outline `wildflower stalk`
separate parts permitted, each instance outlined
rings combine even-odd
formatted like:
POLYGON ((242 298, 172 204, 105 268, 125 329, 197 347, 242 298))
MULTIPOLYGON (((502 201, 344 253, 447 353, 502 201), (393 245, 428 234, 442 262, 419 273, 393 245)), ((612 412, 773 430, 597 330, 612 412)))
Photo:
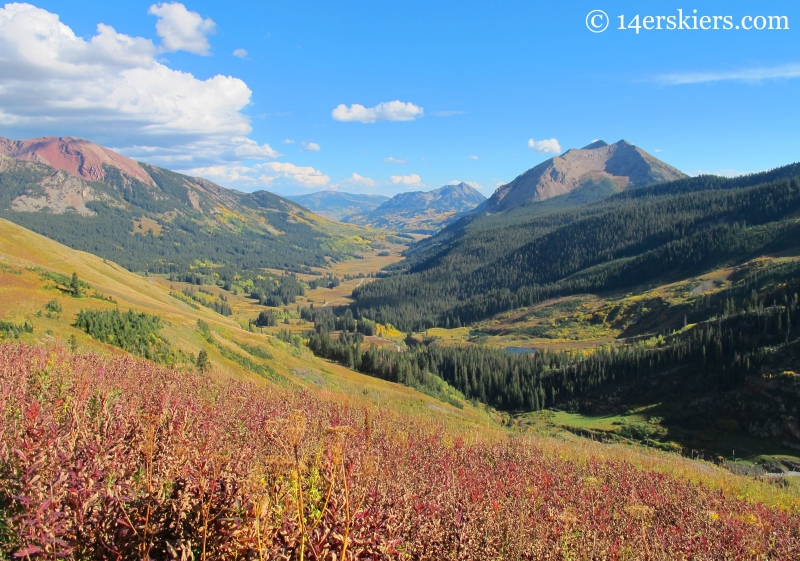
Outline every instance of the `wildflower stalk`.
POLYGON ((342 468, 342 477, 344 482, 345 498, 345 502, 346 524, 343 536, 343 544, 340 559, 340 561, 344 560, 348 544, 348 540, 351 523, 351 517, 349 497, 349 487, 346 475, 344 460, 341 462, 342 468))

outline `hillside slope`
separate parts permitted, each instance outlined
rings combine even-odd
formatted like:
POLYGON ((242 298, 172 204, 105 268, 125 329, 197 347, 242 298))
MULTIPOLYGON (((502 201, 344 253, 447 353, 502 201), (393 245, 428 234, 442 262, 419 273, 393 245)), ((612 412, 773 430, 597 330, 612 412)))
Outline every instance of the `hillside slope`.
POLYGON ((752 557, 770 559, 796 559, 799 548, 797 497, 766 482, 739 481, 714 466, 597 444, 496 436, 477 430, 453 431, 428 417, 401 415, 385 406, 362 407, 306 392, 269 390, 239 383, 215 383, 202 375, 172 371, 132 360, 71 353, 63 349, 0 344, 0 380, 5 416, 0 426, 0 497, 7 516, 0 539, 2 558, 110 558, 193 559, 388 559, 413 557, 420 559, 547 559, 558 545, 577 558, 616 558, 623 540, 625 553, 635 559, 720 558, 752 557))
POLYGON ((487 199, 473 187, 463 182, 455 185, 448 185, 428 192, 420 191, 401 193, 387 201, 371 212, 347 217, 343 221, 355 224, 372 226, 397 231, 408 231, 420 233, 432 233, 456 219, 458 215, 474 209, 487 199))
POLYGON ((404 330, 466 324, 493 314, 561 295, 625 289, 663 277, 684 278, 729 262, 738 262, 797 244, 800 237, 800 166, 796 164, 772 171, 734 179, 707 176, 626 191, 598 203, 542 215, 526 213, 527 206, 494 216, 469 216, 414 247, 407 260, 393 269, 407 271, 359 288, 354 293, 358 313, 385 323, 389 322, 404 330))
POLYGON ((114 263, 84 252, 76 251, 0 218, 0 300, 4 305, 0 313, 0 340, 15 337, 2 329, 2 324, 22 325, 27 321, 33 328, 32 333, 21 332, 20 339, 29 342, 66 342, 74 336, 80 349, 117 354, 124 352, 116 346, 95 340, 73 324, 77 315, 82 309, 134 311, 160 316, 163 326, 160 335, 176 355, 184 357, 184 362, 175 363, 178 368, 195 370, 190 360, 203 349, 210 355, 212 376, 223 378, 233 377, 254 382, 262 381, 286 387, 301 387, 324 393, 334 391, 343 396, 355 396, 362 400, 394 403, 398 410, 412 411, 436 409, 447 422, 459 423, 486 422, 486 415, 467 405, 459 409, 409 388, 384 382, 317 359, 303 347, 284 342, 274 336, 246 330, 230 317, 225 317, 202 305, 197 305, 155 279, 132 274, 114 263), (64 284, 74 272, 86 286, 83 297, 73 298, 64 284), (55 300, 61 308, 60 312, 49 311, 48 303, 55 300))
POLYGON ((113 260, 131 270, 155 272, 187 272, 196 261, 209 259, 218 265, 230 265, 241 269, 254 270, 266 267, 293 270, 306 270, 310 267, 325 267, 328 258, 343 259, 370 246, 363 230, 328 221, 290 201, 266 191, 246 193, 224 188, 201 178, 193 178, 151 165, 136 162, 82 139, 49 137, 19 142, 0 138, 0 216, 68 245, 113 260))

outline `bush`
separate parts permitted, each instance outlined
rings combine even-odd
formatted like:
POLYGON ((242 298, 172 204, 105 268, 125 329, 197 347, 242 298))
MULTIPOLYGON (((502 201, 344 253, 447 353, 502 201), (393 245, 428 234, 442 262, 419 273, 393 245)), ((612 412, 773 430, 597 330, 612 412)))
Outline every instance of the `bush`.
POLYGON ((278 389, 166 369, 126 356, 73 355, 65 349, 0 344, 0 385, 3 389, 0 435, 0 558, 45 559, 348 559, 533 559, 552 558, 557 548, 575 558, 694 559, 741 558, 796 559, 800 550, 800 519, 796 512, 777 510, 657 472, 642 470, 603 454, 573 462, 557 445, 519 437, 476 437, 472 426, 467 437, 426 417, 411 418, 384 407, 362 406, 324 399, 311 392, 278 389))

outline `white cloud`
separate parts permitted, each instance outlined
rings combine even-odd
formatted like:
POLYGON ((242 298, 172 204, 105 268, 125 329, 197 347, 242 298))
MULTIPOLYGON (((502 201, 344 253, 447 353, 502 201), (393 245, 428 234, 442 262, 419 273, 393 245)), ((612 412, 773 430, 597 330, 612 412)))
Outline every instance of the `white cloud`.
POLYGON ((236 137, 231 140, 240 144, 236 147, 234 151, 236 155, 246 159, 253 159, 276 158, 282 155, 266 144, 259 146, 257 142, 251 139, 244 137, 236 137))
POLYGON ((242 48, 239 48, 234 50, 232 54, 237 57, 243 59, 247 57, 248 55, 248 51, 242 48))
POLYGON ((316 143, 304 141, 301 143, 303 146, 303 151, 319 151, 321 150, 320 146, 316 143))
POLYGON ((466 159, 473 160, 477 160, 480 158, 476 155, 471 155, 466 157, 468 158, 466 159))
POLYGON ((656 81, 669 85, 675 85, 729 81, 735 81, 755 83, 767 80, 795 78, 800 77, 800 65, 796 63, 769 67, 765 66, 725 71, 691 72, 664 74, 657 77, 656 81))
POLYGON ((373 187, 377 184, 373 179, 362 176, 354 172, 346 182, 366 187, 373 187))
POLYGON ((386 163, 405 164, 409 160, 405 159, 397 159, 393 157, 383 158, 383 162, 386 163))
POLYGON ((421 179, 419 175, 415 174, 409 175, 399 175, 391 176, 391 180, 393 184, 416 185, 421 184, 421 179))
POLYGON ((239 186, 256 185, 259 181, 251 175, 255 172, 254 168, 241 165, 217 165, 211 166, 201 167, 183 170, 187 175, 205 178, 215 182, 229 184, 227 185, 236 184, 239 186))
POLYGON ((264 172, 258 179, 266 183, 270 183, 277 178, 281 177, 287 179, 292 183, 306 187, 321 187, 326 185, 330 182, 330 178, 326 175, 312 167, 297 166, 291 163, 277 162, 270 162, 268 163, 258 164, 253 167, 264 172))
POLYGON ((294 140, 290 139, 286 139, 282 141, 284 144, 294 144, 295 142, 294 140))
POLYGON ((377 184, 377 182, 370 178, 362 176, 359 174, 354 172, 348 177, 340 182, 331 184, 328 188, 334 190, 344 189, 348 192, 353 193, 370 193, 377 184))
POLYGON ((201 55, 210 55, 210 47, 207 36, 215 31, 215 23, 210 18, 204 19, 196 12, 191 12, 181 3, 164 3, 150 5, 148 13, 157 17, 156 32, 161 39, 161 50, 168 52, 172 52, 181 50, 201 55))
POLYGON ((424 116, 424 109, 412 103, 395 100, 396 101, 383 102, 373 107, 368 108, 359 104, 354 104, 349 107, 342 103, 332 111, 332 116, 334 120, 346 122, 353 122, 372 123, 385 120, 392 121, 410 121, 424 116))
POLYGON ((537 141, 529 138, 528 147, 536 152, 545 153, 559 153, 562 151, 559 143, 557 139, 553 138, 537 141))
MULTIPOLYGON (((162 165, 179 165, 183 169, 227 164, 244 160, 272 158, 279 156, 268 144, 261 145, 247 138, 252 129, 248 117, 241 112, 250 102, 252 92, 242 80, 229 76, 218 75, 204 80, 197 79, 190 73, 172 69, 156 60, 158 50, 149 39, 124 35, 103 24, 98 24, 96 35, 86 40, 78 36, 53 13, 27 4, 8 4, 0 10, 0 121, 6 136, 12 133, 19 138, 53 134, 81 136, 109 146, 129 156, 162 165)), ((175 5, 159 4, 155 10, 174 10, 175 5)))
POLYGON ((239 164, 206 166, 183 170, 183 172, 189 175, 207 178, 213 181, 247 190, 252 190, 279 182, 290 185, 308 187, 322 187, 330 183, 330 177, 312 167, 299 166, 286 162, 268 162, 247 166, 239 164))

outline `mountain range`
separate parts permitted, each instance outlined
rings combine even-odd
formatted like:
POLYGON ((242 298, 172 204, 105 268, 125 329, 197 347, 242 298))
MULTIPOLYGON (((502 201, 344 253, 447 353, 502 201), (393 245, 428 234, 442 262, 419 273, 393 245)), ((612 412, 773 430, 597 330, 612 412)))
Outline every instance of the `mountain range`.
POLYGON ((433 234, 465 214, 485 212, 491 214, 506 212, 523 207, 530 207, 526 212, 539 213, 576 206, 600 200, 622 191, 687 177, 684 173, 665 163, 625 140, 610 144, 599 139, 582 148, 569 150, 545 161, 523 173, 510 182, 501 186, 487 199, 467 183, 446 186, 429 192, 419 191, 401 193, 383 201, 376 195, 361 195, 330 191, 288 197, 292 200, 327 218, 353 224, 367 225, 390 230, 433 234))
POLYGON ((463 214, 476 208, 486 200, 482 194, 469 184, 463 182, 453 185, 447 185, 431 191, 419 191, 400 193, 370 212, 347 217, 342 220, 348 223, 376 227, 390 230, 423 233, 434 233, 463 214))
POLYGON ((344 258, 370 246, 363 229, 332 222, 314 214, 296 203, 267 191, 246 193, 222 187, 202 178, 192 177, 133 160, 83 139, 71 137, 45 137, 17 142, 0 137, 0 216, 72 247, 94 253, 136 271, 167 272, 187 269, 198 258, 246 269, 269 267, 305 271, 309 266, 325 267, 328 259, 344 258))
POLYGON ((287 196, 287 198, 301 205, 319 215, 332 220, 340 221, 349 216, 371 212, 390 199, 387 195, 357 194, 338 191, 326 190, 308 194, 287 196))

